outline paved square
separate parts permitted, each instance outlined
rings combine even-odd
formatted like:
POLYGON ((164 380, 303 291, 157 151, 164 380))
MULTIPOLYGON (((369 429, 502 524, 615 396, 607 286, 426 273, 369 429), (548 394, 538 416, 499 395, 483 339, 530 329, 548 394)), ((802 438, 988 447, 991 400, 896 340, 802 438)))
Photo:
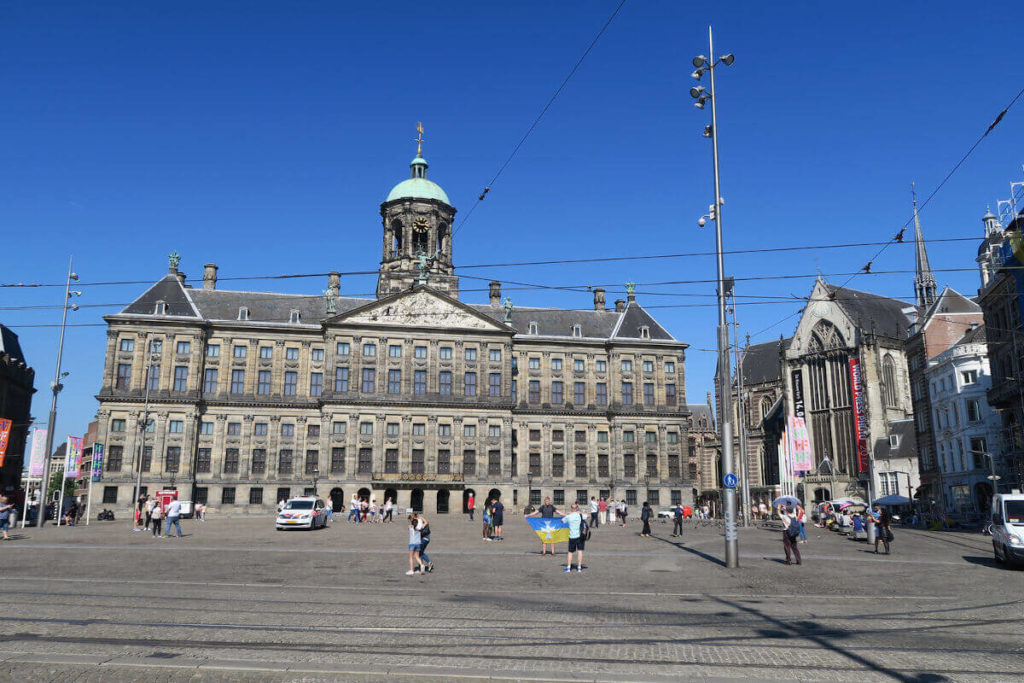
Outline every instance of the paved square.
POLYGON ((898 531, 893 556, 876 556, 864 545, 815 528, 801 567, 783 565, 780 533, 759 528, 741 531, 741 568, 731 571, 721 566, 722 537, 719 528, 688 528, 682 544, 669 537, 671 525, 654 524, 655 538, 639 538, 639 523, 596 529, 586 551, 584 574, 560 572, 565 555, 541 557, 538 538, 519 516, 508 516, 504 543, 481 541, 480 526, 459 515, 432 517, 434 574, 408 578, 405 520, 391 525, 349 525, 339 519, 327 530, 274 532, 272 518, 211 518, 206 524, 186 520, 184 539, 153 539, 148 533, 130 532, 125 521, 72 528, 16 531, 14 541, 0 545, 4 570, 0 680, 453 680, 500 679, 617 681, 745 678, 791 680, 1020 680, 1024 673, 1024 573, 993 565, 989 540, 979 534, 898 531))

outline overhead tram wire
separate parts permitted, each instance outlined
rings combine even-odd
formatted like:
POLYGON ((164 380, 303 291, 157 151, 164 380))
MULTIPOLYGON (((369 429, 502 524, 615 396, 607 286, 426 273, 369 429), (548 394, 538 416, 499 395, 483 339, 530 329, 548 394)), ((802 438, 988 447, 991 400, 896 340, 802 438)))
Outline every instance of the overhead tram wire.
MULTIPOLYGON (((601 257, 571 259, 558 259, 530 262, 516 262, 481 264, 454 266, 455 270, 462 270, 489 267, 494 268, 545 265, 564 265, 621 261, 639 261, 661 259, 714 256, 716 252, 681 252, 677 253, 629 256, 601 257)), ((829 249, 852 248, 889 244, 886 242, 864 242, 787 246, 750 249, 724 250, 724 254, 740 255, 829 249)), ((225 277, 218 277, 218 282, 264 280, 279 280, 327 277, 329 272, 277 274, 225 277)), ((155 280, 126 280, 77 283, 77 287, 104 286, 153 285, 155 280)), ((0 289, 34 289, 64 287, 63 283, 0 283, 0 289)), ((980 241, 977 236, 968 237, 925 239, 926 244, 947 242, 980 241)), ((379 271, 354 271, 338 272, 339 276, 346 277, 378 275, 379 271)), ((201 284, 202 278, 189 278, 186 282, 201 284)), ((488 278, 476 277, 481 280, 488 278)), ((472 276, 462 275, 467 278, 472 276)))
POLYGON ((452 239, 466 225, 476 208, 480 205, 495 183, 514 158, 533 131, 575 74, 591 51, 625 4, 626 0, 621 0, 576 63, 537 116, 533 122, 508 156, 461 221, 452 232, 452 239))
MULTIPOLYGON (((918 215, 937 194, 984 140, 1003 119, 1009 111, 1024 94, 1023 87, 1000 112, 983 133, 953 167, 916 210, 918 215)), ((903 235, 914 220, 913 214, 904 224, 894 237, 887 241, 863 267, 844 282, 843 287, 849 284, 857 275, 872 273, 871 267, 875 260, 893 244, 903 242, 903 235)))

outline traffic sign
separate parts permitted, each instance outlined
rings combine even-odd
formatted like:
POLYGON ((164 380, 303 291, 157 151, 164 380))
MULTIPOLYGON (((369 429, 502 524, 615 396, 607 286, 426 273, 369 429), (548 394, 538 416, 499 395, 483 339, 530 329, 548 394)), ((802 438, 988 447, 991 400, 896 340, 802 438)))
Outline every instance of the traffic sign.
POLYGON ((723 480, 726 488, 734 488, 737 486, 738 480, 736 475, 732 473, 729 473, 724 476, 723 480))

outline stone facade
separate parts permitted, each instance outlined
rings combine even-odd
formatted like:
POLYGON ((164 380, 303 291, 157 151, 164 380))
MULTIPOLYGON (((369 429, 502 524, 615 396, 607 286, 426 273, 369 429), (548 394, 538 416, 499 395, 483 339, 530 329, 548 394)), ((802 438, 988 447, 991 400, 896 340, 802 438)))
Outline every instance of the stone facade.
POLYGON ((171 486, 220 510, 267 511, 281 498, 311 492, 345 505, 353 494, 432 512, 460 512, 471 490, 479 501, 498 493, 509 506, 523 506, 549 495, 559 504, 600 495, 659 505, 692 501, 694 483, 689 455, 684 363, 686 345, 670 335, 630 296, 611 310, 604 307, 604 290, 595 291, 593 309, 522 308, 500 303, 500 283, 492 283, 489 304, 461 303, 451 260, 450 226, 455 210, 435 184, 432 197, 402 196, 405 181, 382 206, 384 249, 376 300, 339 296, 337 275, 329 275, 325 296, 310 296, 222 291, 216 288, 216 266, 208 263, 202 290, 189 287, 173 260, 169 273, 119 314, 110 315, 104 376, 98 398, 99 440, 107 449, 102 501, 128 502, 141 455, 142 483, 150 491, 171 486), (144 430, 147 404, 152 423, 144 430))

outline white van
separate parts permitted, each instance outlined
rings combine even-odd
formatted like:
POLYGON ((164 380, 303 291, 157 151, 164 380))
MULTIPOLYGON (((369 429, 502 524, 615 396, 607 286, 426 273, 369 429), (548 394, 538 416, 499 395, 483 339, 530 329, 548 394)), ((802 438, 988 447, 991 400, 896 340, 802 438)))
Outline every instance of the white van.
POLYGON ((991 514, 994 557, 997 562, 1002 562, 1009 566, 1024 565, 1024 494, 1018 493, 997 494, 993 497, 991 514))

